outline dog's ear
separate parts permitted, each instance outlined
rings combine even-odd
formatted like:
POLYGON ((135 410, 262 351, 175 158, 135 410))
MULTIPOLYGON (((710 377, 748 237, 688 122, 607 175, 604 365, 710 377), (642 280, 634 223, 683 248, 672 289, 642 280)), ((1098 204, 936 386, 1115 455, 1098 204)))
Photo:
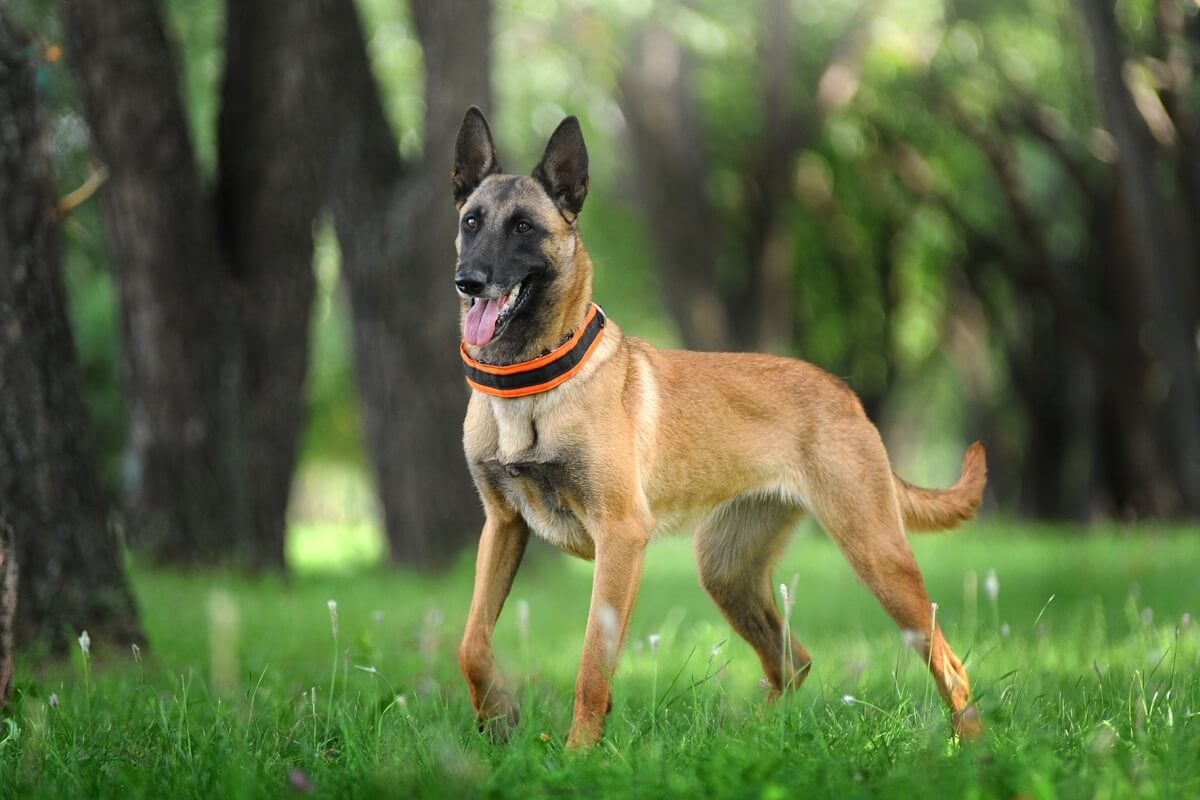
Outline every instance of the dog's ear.
POLYGON ((461 208, 468 198, 485 178, 502 170, 487 121, 478 107, 472 105, 466 113, 457 136, 454 160, 451 175, 451 186, 456 206, 461 208))
POLYGON ((589 186, 587 150, 579 123, 575 116, 570 116, 562 121, 549 140, 541 160, 531 174, 544 188, 567 219, 572 222, 580 211, 587 195, 589 186))

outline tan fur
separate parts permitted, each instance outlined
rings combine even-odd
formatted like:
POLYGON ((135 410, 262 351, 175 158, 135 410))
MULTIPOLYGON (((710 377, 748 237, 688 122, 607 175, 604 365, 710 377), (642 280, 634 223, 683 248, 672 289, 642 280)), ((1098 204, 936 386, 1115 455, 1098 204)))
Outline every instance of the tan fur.
MULTIPOLYGON (((701 582, 735 630, 755 648, 773 692, 799 686, 810 672, 810 656, 797 640, 791 642, 792 663, 783 664, 782 628, 771 590, 771 567, 802 514, 812 513, 845 554, 857 574, 902 629, 918 632, 916 646, 953 714, 955 732, 970 736, 981 730, 965 671, 939 631, 903 526, 916 530, 950 527, 970 518, 979 504, 985 480, 984 449, 977 443, 967 451, 961 480, 950 490, 917 489, 894 476, 879 434, 846 384, 809 363, 775 356, 661 350, 625 334, 610 319, 602 344, 580 374, 553 391, 514 400, 472 393, 464 425, 464 449, 487 516, 480 543, 473 601, 459 657, 479 720, 497 734, 517 718, 516 707, 491 659, 491 634, 531 531, 572 555, 595 559, 595 576, 569 740, 571 746, 588 746, 599 739, 610 702, 610 681, 638 589, 645 547, 655 535, 693 532, 701 582)), ((531 181, 527 192, 507 191, 508 202, 519 203, 553 231, 544 250, 559 274, 541 302, 555 303, 554 323, 528 345, 527 359, 551 348, 580 323, 591 299, 592 266, 574 224, 531 181)), ((471 201, 500 192, 502 176, 485 179, 471 201)))

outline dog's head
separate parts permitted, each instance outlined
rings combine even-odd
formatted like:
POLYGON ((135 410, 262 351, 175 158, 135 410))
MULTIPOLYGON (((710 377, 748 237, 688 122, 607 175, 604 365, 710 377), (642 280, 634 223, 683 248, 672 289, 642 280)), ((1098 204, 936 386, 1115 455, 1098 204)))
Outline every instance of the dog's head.
POLYGON ((579 246, 576 221, 588 191, 588 155, 577 118, 566 117, 552 135, 531 177, 503 174, 487 122, 478 107, 468 109, 457 137, 451 184, 459 215, 455 285, 463 304, 463 338, 467 344, 481 349, 495 342, 492 352, 517 352, 549 323, 547 317, 570 290, 591 277, 577 274, 575 256, 579 246))

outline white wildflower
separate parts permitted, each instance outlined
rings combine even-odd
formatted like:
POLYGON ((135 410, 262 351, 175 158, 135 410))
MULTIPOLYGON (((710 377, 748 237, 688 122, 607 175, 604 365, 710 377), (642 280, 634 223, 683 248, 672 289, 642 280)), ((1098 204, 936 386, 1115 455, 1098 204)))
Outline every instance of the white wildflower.
POLYGON ((444 613, 438 606, 432 606, 426 610, 424 618, 424 623, 426 627, 432 629, 440 627, 443 623, 445 619, 444 613))
POLYGON ((652 654, 656 656, 661 642, 661 636, 658 634, 650 634, 648 637, 648 643, 652 654))
POLYGON ((332 633, 335 640, 339 635, 339 630, 337 604, 336 600, 331 599, 327 601, 327 605, 330 616, 332 633))
POLYGON ((986 595, 991 602, 996 602, 998 598, 1000 590, 1000 584, 995 569, 989 569, 985 577, 984 584, 984 590, 986 595))
POLYGON ((78 638, 78 642, 81 648, 83 656, 86 658, 90 656, 90 648, 91 640, 88 633, 85 629, 78 638))
POLYGON ((51 693, 48 700, 50 708, 57 709, 59 706, 59 696, 55 693, 51 693))
POLYGON ((853 695, 847 694, 842 696, 841 700, 843 704, 848 706, 854 704, 857 700, 853 695))

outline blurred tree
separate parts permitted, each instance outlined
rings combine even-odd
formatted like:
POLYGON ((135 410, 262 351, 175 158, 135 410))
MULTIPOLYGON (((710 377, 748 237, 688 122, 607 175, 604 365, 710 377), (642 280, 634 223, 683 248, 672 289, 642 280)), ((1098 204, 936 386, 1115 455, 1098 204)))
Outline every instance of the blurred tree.
POLYGON ((303 417, 303 388, 308 366, 308 328, 314 294, 312 226, 327 201, 333 209, 351 304, 366 440, 372 455, 394 558, 424 564, 446 561, 476 527, 478 514, 462 457, 459 427, 466 395, 454 354, 455 304, 439 279, 452 273, 454 225, 446 178, 457 117, 469 102, 488 102, 489 4, 414 2, 410 10, 426 52, 426 151, 446 156, 403 162, 383 113, 353 0, 308 4, 274 2, 228 5, 215 194, 210 198, 197 169, 174 69, 175 56, 155 0, 120 0, 101 13, 99 0, 61 1, 70 57, 98 154, 113 177, 105 199, 110 255, 121 291, 132 482, 129 520, 137 539, 160 558, 180 562, 236 559, 267 566, 282 565, 285 515, 303 417))
POLYGON ((126 644, 142 639, 136 611, 123 571, 117 537, 108 526, 109 505, 99 482, 74 345, 67 318, 62 275, 60 228, 34 77, 41 62, 41 50, 14 29, 6 8, 0 6, 0 116, 5 130, 0 137, 0 701, 11 686, 7 660, 12 640, 10 625, 17 565, 21 569, 15 633, 26 641, 41 637, 60 652, 73 635, 86 628, 94 638, 108 638, 126 644))
POLYGON ((456 131, 468 104, 490 108, 491 3, 487 0, 414 0, 409 5, 425 58, 425 113, 422 157, 402 160, 371 71, 357 17, 348 2, 333 28, 340 44, 328 68, 336 74, 340 93, 336 113, 340 122, 332 191, 333 209, 353 318, 355 360, 363 412, 363 433, 374 467, 392 559, 421 566, 446 564, 477 531, 482 517, 461 452, 461 422, 467 398, 456 353, 457 304, 452 289, 456 219, 447 181, 456 131))
POLYGON ((213 206, 196 165, 177 77, 176 56, 165 32, 158 0, 61 0, 60 10, 68 57, 96 154, 111 175, 102 195, 109 261, 117 285, 122 337, 122 380, 127 419, 126 518, 132 541, 160 560, 182 563, 231 559, 255 540, 241 529, 236 477, 230 469, 229 344, 236 335, 236 301, 226 290, 226 269, 217 237, 213 206))
POLYGON ((986 403, 992 416, 996 481, 1024 512, 1039 517, 1156 516, 1200 513, 1194 501, 1200 463, 1196 386, 1198 377, 1194 223, 1196 212, 1188 182, 1196 173, 1194 147, 1166 132, 1195 130, 1196 105, 1183 90, 1193 80, 1183 36, 1190 29, 1178 2, 1159 2, 1159 45, 1172 53, 1124 56, 1112 7, 1100 2, 1080 5, 1094 56, 1088 68, 1071 8, 1054 6, 1049 16, 1019 19, 1031 31, 1062 30, 1053 51, 1072 66, 1030 90, 1011 71, 1040 54, 1030 42, 1004 48, 996 40, 1014 24, 1012 12, 964 3, 950 19, 952 30, 917 86, 901 84, 892 91, 913 90, 924 100, 925 114, 879 104, 867 114, 907 189, 948 217, 962 234, 961 269, 986 316, 990 333, 1001 344, 1011 395, 998 392, 986 403), (984 172, 967 181, 962 161, 951 163, 955 135, 968 143, 984 172), (1146 84, 1147 62, 1172 65, 1159 87, 1146 84), (1025 433, 1019 438, 1003 432, 1015 410, 1025 433), (1095 81, 1102 107, 1089 103, 1089 81, 1095 81))
MULTIPOLYGON (((10 526, 3 524, 0 528, 0 710, 7 710, 12 697, 13 683, 14 629, 17 598, 18 580, 15 544, 10 526)), ((5 24, 0 19, 0 25, 5 24)))
POLYGON ((1178 0, 1160 0, 1125 12, 1138 28, 1123 33, 1111 3, 1023 2, 1010 7, 964 0, 931 6, 911 3, 795 4, 765 0, 748 8, 698 2, 670 5, 634 24, 617 82, 635 166, 633 173, 655 246, 665 300, 687 345, 700 348, 793 350, 850 379, 873 417, 887 421, 880 402, 897 388, 933 381, 940 341, 976 396, 962 405, 993 442, 995 490, 1031 516, 1058 517, 1195 515, 1200 463, 1197 253, 1200 117, 1193 74, 1200 28, 1195 8, 1178 0), (1000 356, 998 379, 985 362, 989 340, 1000 356), (982 323, 985 344, 966 344, 982 323))
POLYGON ((230 274, 229 292, 236 303, 235 315, 237 380, 231 425, 237 505, 253 538, 252 557, 259 565, 282 567, 288 502, 304 418, 304 387, 309 361, 309 327, 315 288, 313 268, 313 226, 326 200, 339 86, 324 66, 336 44, 331 23, 346 4, 265 0, 253 3, 229 1, 226 9, 225 70, 221 94, 216 202, 219 233, 230 274))
POLYGON ((743 95, 744 108, 704 109, 696 99, 701 90, 696 59, 667 22, 652 23, 635 38, 633 52, 619 76, 620 93, 634 155, 639 192, 649 218, 663 278, 666 305, 676 319, 686 346, 702 349, 789 351, 797 334, 794 188, 797 155, 816 144, 824 111, 849 100, 858 81, 867 20, 875 13, 870 2, 845 27, 841 38, 805 55, 791 2, 764 0, 757 6, 755 62, 741 67, 731 81, 743 95), (720 148, 730 113, 745 115, 731 126, 740 133, 737 150, 720 148), (714 204, 714 184, 723 174, 735 176, 719 206, 714 204))
POLYGON ((692 57, 667 28, 655 25, 640 34, 621 78, 622 109, 629 125, 632 154, 637 161, 637 189, 645 211, 651 220, 655 250, 662 273, 665 305, 676 320, 685 346, 702 350, 728 350, 736 347, 728 305, 717 281, 721 230, 704 190, 707 168, 701 117, 688 82, 693 72, 692 57))
POLYGON ((1092 74, 1107 126, 1116 141, 1117 153, 1115 180, 1132 250, 1125 290, 1132 299, 1138 339, 1147 366, 1138 385, 1147 396, 1147 411, 1154 422, 1154 443, 1165 472, 1172 477, 1162 486, 1164 497, 1152 499, 1158 511, 1200 514, 1200 279, 1196 233, 1200 217, 1200 112, 1192 87, 1196 79, 1193 57, 1200 45, 1200 21, 1178 0, 1157 0, 1155 38, 1148 53, 1130 58, 1120 38, 1112 5, 1098 0, 1085 0, 1079 4, 1092 48, 1092 74))
MULTIPOLYGON (((700 348, 792 351, 848 379, 902 462, 941 459, 966 429, 989 439, 993 495, 1006 507, 1037 517, 1194 515, 1197 472, 1197 241, 1200 189, 1195 68, 1200 11, 1185 0, 1076 4, 1055 0, 954 0, 687 2, 539 2, 502 5, 496 35, 505 152, 536 156, 546 129, 567 111, 582 115, 604 190, 594 191, 587 236, 603 261, 597 286, 631 330, 700 348)), ((218 149, 214 219, 221 307, 208 316, 223 328, 221 462, 231 473, 232 532, 251 525, 277 541, 302 408, 292 388, 303 380, 307 354, 290 344, 306 335, 311 210, 329 202, 342 252, 365 434, 396 559, 441 562, 477 519, 456 443, 464 393, 452 357, 454 303, 442 301, 454 229, 443 173, 462 107, 490 95, 486 4, 373 1, 228 5, 225 77, 221 92, 207 90, 219 49, 212 34, 218 2, 174 7, 202 163, 218 149), (204 121, 223 105, 216 149, 204 121), (380 96, 370 58, 386 64, 380 96)), ((356 402, 337 384, 336 406, 356 402)))

